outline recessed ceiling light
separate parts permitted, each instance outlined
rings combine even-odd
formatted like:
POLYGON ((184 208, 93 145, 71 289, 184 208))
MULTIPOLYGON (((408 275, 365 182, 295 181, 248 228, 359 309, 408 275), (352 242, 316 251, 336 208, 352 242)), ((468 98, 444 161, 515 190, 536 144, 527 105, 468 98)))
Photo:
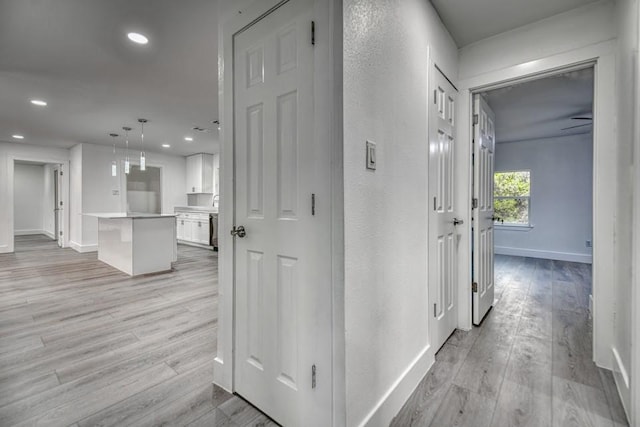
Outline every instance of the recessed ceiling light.
POLYGON ((191 142, 193 141, 193 138, 188 136, 184 138, 186 140, 184 141, 191 142))
POLYGON ((134 32, 131 32, 127 34, 128 38, 135 43, 144 45, 148 43, 148 38, 142 34, 134 32))
POLYGON ((13 137, 13 138, 21 140, 25 138, 24 137, 23 135, 15 134, 11 136, 13 137))
POLYGON ((42 100, 37 99, 33 99, 29 101, 34 105, 39 106, 47 106, 47 102, 42 100))
POLYGON ((170 148, 170 144, 162 144, 162 147, 165 148, 170 148))

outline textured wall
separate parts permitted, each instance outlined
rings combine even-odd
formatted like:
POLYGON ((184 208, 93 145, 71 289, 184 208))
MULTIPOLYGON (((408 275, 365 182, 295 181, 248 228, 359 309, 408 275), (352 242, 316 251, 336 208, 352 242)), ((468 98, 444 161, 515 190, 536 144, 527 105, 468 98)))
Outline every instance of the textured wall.
POLYGON ((418 0, 377 1, 344 0, 344 143, 345 290, 347 426, 359 425, 393 387, 429 343, 427 279, 427 176, 428 155, 427 100, 429 66, 427 53, 430 47, 434 49, 439 64, 451 77, 457 74, 457 49, 429 2, 418 0), (365 169, 365 140, 377 143, 377 170, 372 172, 365 169))

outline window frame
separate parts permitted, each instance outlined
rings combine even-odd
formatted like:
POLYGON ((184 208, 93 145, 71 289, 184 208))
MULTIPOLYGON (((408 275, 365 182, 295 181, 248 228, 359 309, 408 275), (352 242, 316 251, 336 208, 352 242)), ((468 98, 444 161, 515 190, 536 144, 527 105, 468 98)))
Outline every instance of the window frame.
POLYGON ((528 230, 533 228, 531 220, 531 209, 532 177, 531 169, 516 169, 512 170, 500 170, 498 171, 494 170, 494 174, 493 181, 494 179, 493 192, 493 200, 494 216, 495 214, 495 200, 509 200, 513 199, 520 200, 527 200, 527 223, 499 222, 494 220, 494 227, 509 229, 515 229, 528 230), (529 196, 496 196, 495 175, 499 173, 501 174, 508 173, 518 173, 521 172, 527 172, 529 175, 529 196))

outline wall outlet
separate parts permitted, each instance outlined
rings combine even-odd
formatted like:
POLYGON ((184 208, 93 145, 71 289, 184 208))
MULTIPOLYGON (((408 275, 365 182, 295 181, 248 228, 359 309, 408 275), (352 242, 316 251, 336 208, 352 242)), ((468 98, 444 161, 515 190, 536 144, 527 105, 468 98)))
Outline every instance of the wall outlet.
POLYGON ((592 248, 592 241, 590 240, 586 240, 585 244, 587 248, 592 248))
POLYGON ((366 168, 369 170, 376 170, 376 144, 370 141, 366 141, 366 168))

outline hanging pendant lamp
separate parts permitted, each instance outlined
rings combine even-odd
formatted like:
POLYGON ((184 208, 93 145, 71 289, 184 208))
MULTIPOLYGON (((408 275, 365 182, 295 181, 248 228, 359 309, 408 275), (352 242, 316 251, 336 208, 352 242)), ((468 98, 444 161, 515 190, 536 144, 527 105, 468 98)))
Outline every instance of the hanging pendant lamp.
POLYGON ((116 150, 116 146, 115 139, 120 135, 113 133, 108 134, 113 138, 114 138, 113 149, 113 159, 111 167, 111 173, 112 177, 116 177, 117 175, 117 165, 116 150))
POLYGON ((126 138, 125 146, 126 146, 125 160, 124 167, 124 171, 125 175, 130 173, 130 168, 129 149, 129 145, 128 132, 131 131, 131 127, 124 127, 122 128, 125 132, 126 138))
POLYGON ((148 120, 146 119, 141 118, 137 120, 139 121, 137 122, 141 123, 141 145, 140 166, 140 170, 145 172, 146 168, 146 158, 144 150, 144 124, 148 122, 148 120))

